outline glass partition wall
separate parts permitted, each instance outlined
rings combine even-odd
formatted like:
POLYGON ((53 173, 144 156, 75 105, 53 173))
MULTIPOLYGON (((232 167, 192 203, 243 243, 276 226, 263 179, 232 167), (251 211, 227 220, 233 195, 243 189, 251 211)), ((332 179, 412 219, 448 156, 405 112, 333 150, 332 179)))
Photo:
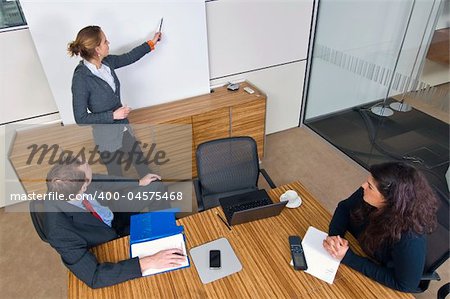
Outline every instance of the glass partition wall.
POLYGON ((448 56, 446 62, 438 62, 442 79, 432 82, 423 73, 427 70, 436 30, 449 25, 448 0, 396 0, 392 1, 366 0, 320 0, 319 2, 307 85, 304 123, 350 157, 366 168, 373 164, 390 161, 404 161, 415 165, 423 171, 431 183, 448 197, 448 188, 445 176, 449 166, 449 93, 448 36, 446 49, 440 51, 448 56))

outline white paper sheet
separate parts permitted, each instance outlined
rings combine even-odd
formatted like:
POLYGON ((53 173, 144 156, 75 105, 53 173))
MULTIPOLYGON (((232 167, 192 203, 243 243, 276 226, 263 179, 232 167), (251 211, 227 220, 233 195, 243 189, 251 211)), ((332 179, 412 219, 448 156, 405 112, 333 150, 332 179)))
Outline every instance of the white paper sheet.
POLYGON ((315 228, 310 226, 307 231, 303 239, 302 244, 308 268, 305 272, 310 274, 320 279, 325 281, 330 284, 334 283, 333 282, 340 263, 340 261, 330 256, 330 255, 323 247, 323 240, 327 237, 326 233, 315 228))
MULTIPOLYGON (((142 257, 154 254, 162 250, 174 248, 178 248, 182 249, 185 256, 187 255, 184 238, 182 234, 175 235, 146 242, 139 243, 131 245, 132 258, 137 256, 142 257)), ((142 273, 142 276, 145 276, 185 267, 189 265, 187 257, 185 261, 180 266, 158 269, 148 269, 142 273)))

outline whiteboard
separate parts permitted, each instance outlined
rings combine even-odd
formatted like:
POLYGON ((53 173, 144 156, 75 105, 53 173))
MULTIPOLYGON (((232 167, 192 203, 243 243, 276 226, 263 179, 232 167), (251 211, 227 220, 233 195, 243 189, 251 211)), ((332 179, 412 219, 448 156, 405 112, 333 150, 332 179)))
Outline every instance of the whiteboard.
POLYGON ((210 68, 210 78, 214 79, 258 69, 306 59, 310 32, 313 4, 313 0, 289 0, 251 1, 231 0, 210 1, 206 4, 210 68))
POLYGON ((21 3, 39 56, 62 119, 65 124, 74 123, 72 104, 71 84, 73 72, 80 59, 79 57, 70 58, 67 54, 67 44, 74 39, 79 30, 88 25, 100 25, 110 42, 110 54, 122 54, 151 38, 158 29, 161 17, 164 17, 162 40, 157 44, 156 49, 135 63, 116 71, 121 83, 121 93, 122 103, 134 108, 144 107, 207 93, 209 92, 209 75, 205 3, 201 0, 153 1, 149 0, 129 1, 106 0, 94 1, 79 0, 59 1, 23 0, 21 3))

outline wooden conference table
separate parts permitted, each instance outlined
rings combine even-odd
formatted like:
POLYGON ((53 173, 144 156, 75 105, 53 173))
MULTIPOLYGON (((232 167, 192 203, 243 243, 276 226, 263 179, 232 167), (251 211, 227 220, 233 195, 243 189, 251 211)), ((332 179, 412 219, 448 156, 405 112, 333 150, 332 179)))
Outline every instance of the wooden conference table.
MULTIPOLYGON (((222 237, 227 238, 243 266, 242 271, 205 285, 200 280, 192 260, 190 267, 170 272, 129 281, 110 287, 99 289, 91 289, 69 272, 69 298, 103 298, 107 299, 142 298, 341 298, 415 298, 410 294, 398 292, 385 287, 373 281, 344 265, 340 265, 333 285, 329 284, 301 271, 294 271, 289 262, 291 258, 288 243, 288 235, 304 236, 308 227, 313 226, 326 232, 332 216, 298 181, 269 191, 269 194, 274 201, 279 201, 278 197, 288 189, 297 190, 304 203, 297 209, 286 209, 278 216, 235 226, 230 231, 214 213, 224 214, 219 207, 178 220, 178 224, 184 225, 188 249, 222 237)), ((115 262, 129 257, 129 241, 127 236, 101 245, 92 250, 101 262, 107 261, 115 262)), ((358 252, 353 238, 349 238, 353 248, 358 252)))

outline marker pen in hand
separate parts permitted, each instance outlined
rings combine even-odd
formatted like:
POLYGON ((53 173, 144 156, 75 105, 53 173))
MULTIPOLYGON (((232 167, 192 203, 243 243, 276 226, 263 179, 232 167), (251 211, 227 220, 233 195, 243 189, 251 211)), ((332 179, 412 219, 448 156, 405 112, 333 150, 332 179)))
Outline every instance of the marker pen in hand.
MULTIPOLYGON (((158 32, 161 33, 163 21, 163 18, 161 18, 160 24, 158 32)), ((161 39, 161 35, 158 39, 159 42, 161 39)))

